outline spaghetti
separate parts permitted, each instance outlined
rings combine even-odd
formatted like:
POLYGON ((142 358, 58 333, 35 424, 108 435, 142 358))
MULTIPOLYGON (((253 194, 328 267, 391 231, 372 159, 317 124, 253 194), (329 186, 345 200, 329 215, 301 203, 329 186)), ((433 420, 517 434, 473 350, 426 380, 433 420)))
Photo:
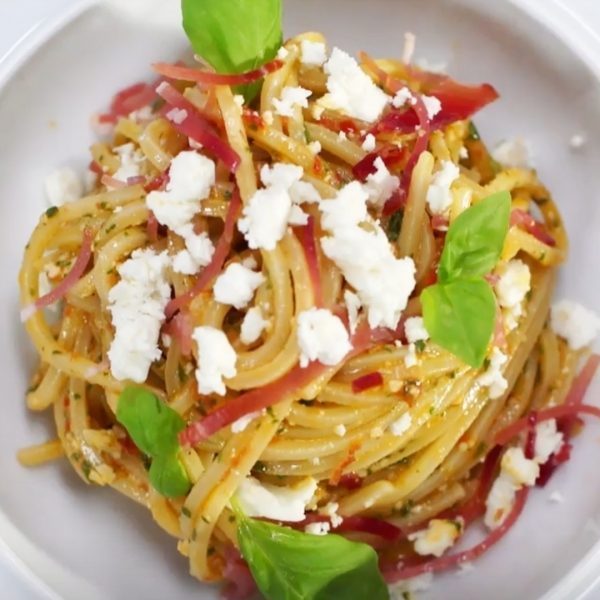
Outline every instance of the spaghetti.
MULTIPOLYGON (((569 394, 586 349, 572 349, 548 324, 556 271, 567 255, 567 237, 555 203, 533 170, 504 167, 493 161, 470 120, 473 113, 498 96, 491 86, 469 87, 393 60, 374 60, 363 54, 362 70, 391 99, 404 95, 406 104, 390 103, 373 123, 348 115, 328 101, 327 68, 302 63, 302 43, 323 44, 321 35, 308 34, 289 40, 277 60, 246 76, 220 76, 198 68, 156 65, 165 82, 150 95, 146 86, 118 96, 129 112, 115 116, 114 138, 91 147, 96 183, 89 195, 43 214, 27 246, 19 278, 25 326, 41 358, 26 399, 31 411, 53 410, 57 439, 21 452, 20 461, 29 466, 64 455, 84 482, 110 486, 148 508, 156 522, 178 540, 178 550, 189 558, 192 574, 205 582, 230 577, 240 565, 234 520, 229 501, 246 479, 292 491, 309 479, 316 484, 302 526, 327 521, 329 530, 373 544, 389 581, 455 565, 471 555, 454 560, 427 558, 412 547, 410 536, 435 519, 460 519, 459 531, 485 512, 486 499, 499 468, 498 439, 506 449, 530 429, 523 421, 529 414, 555 414, 567 444, 574 415, 581 405, 581 385, 575 402, 569 394), (498 191, 510 193, 512 218, 500 260, 487 276, 500 299, 508 267, 517 264, 531 278, 522 302, 498 304, 496 328, 485 365, 473 367, 423 335, 412 340, 406 322, 422 315, 421 293, 435 282, 447 232, 464 212, 498 191), (140 250, 167 257, 163 274, 167 292, 159 321, 158 351, 141 383, 185 420, 180 458, 192 486, 187 494, 172 499, 159 494, 148 481, 147 461, 116 418, 119 395, 129 383, 116 378, 108 355, 115 338, 114 289, 125 277, 122 265, 140 250), (385 172, 391 189, 378 188, 360 227, 387 234, 392 258, 414 260, 415 285, 397 323, 374 324, 348 275, 321 243, 328 234, 321 205, 352 182, 366 186, 385 172), (260 187, 257 171, 278 164, 299 166, 304 189, 296 206, 307 219, 289 223, 273 247, 258 247, 239 233, 260 187), (148 197, 174 198, 172 160, 190 151, 216 164, 214 184, 194 209, 187 234, 168 226, 149 207, 148 197), (342 323, 351 347, 341 360, 299 362, 304 351, 299 336, 299 316, 314 309, 327 311, 342 323), (195 340, 198 327, 222 332, 235 354, 235 370, 224 378, 225 393, 201 393, 193 371, 209 363, 195 340), (218 301, 215 283, 234 264, 260 273, 250 301, 236 306, 218 301), (203 239, 214 251, 196 271, 176 272, 171 259, 188 248, 185 235, 203 239), (256 106, 242 105, 232 87, 265 76, 256 106), (309 90, 309 101, 294 103, 284 115, 274 109, 273 100, 283 98, 285 88, 309 90), (483 376, 494 370, 492 346, 507 360, 496 369, 497 394, 483 376), (42 309, 62 297, 60 318, 53 322, 42 309), (445 210, 433 211, 432 187, 447 198, 445 210), (40 275, 48 277, 55 289, 40 299, 40 275), (125 145, 135 173, 123 179, 125 145), (443 184, 442 171, 456 170, 450 184, 443 184)), ((496 535, 500 538, 523 508, 527 492, 523 488, 496 535)))

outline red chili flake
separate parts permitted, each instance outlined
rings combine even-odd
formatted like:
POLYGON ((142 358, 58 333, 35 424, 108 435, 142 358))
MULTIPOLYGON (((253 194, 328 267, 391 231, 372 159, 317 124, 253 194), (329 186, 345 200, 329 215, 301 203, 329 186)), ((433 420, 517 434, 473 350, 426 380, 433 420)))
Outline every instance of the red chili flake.
POLYGON ((345 488, 349 490, 354 490, 360 488, 362 485, 362 478, 355 473, 348 473, 341 476, 338 485, 345 488))
POLYGON ((368 389, 375 387, 381 386, 383 383, 383 376, 378 372, 373 372, 360 377, 352 381, 352 391, 355 393, 359 393, 368 389))

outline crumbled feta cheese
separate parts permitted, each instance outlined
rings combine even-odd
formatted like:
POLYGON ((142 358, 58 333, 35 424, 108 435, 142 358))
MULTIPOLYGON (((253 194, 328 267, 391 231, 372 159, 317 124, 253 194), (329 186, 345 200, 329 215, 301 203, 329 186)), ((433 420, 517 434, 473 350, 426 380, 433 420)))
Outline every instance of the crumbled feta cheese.
POLYGON ((305 367, 312 361, 318 361, 325 365, 337 365, 352 348, 346 328, 340 318, 327 309, 312 308, 301 312, 298 316, 297 338, 300 349, 300 366, 305 367))
POLYGON ((498 162, 506 167, 527 168, 531 168, 530 151, 528 145, 523 138, 519 137, 513 140, 509 140, 502 142, 495 147, 491 153, 493 158, 498 162))
POLYGON ((535 460, 527 459, 524 454, 523 449, 519 447, 510 447, 504 454, 501 461, 501 470, 503 474, 511 479, 515 485, 519 487, 524 486, 530 486, 534 485, 536 480, 539 475, 539 465, 535 460))
POLYGON ((390 173, 381 157, 377 157, 373 164, 377 171, 368 175, 363 187, 368 195, 368 200, 370 204, 378 208, 382 208, 385 203, 399 187, 400 181, 398 177, 390 173))
POLYGON ((504 309, 503 314, 505 324, 508 330, 512 330, 516 327, 523 312, 523 306, 522 304, 530 289, 531 279, 531 274, 528 265, 519 259, 514 259, 505 264, 498 267, 497 272, 499 278, 495 286, 496 293, 500 306, 504 309))
POLYGON ((152 120, 154 117, 151 106, 147 105, 139 109, 131 112, 128 116, 129 119, 134 121, 138 123, 145 122, 152 120))
POLYGON ((413 342, 407 345, 407 351, 404 357, 404 363, 407 368, 411 368, 419 364, 419 361, 416 350, 416 346, 413 342))
POLYGON ((396 93, 392 100, 392 105, 396 108, 400 108, 409 102, 412 106, 417 102, 411 91, 408 87, 403 87, 396 93))
POLYGON ((551 455, 559 451, 563 444, 563 434, 557 430, 557 424, 555 419, 550 419, 536 424, 535 447, 535 459, 539 464, 543 464, 547 462, 551 455))
POLYGON ((343 522, 343 517, 338 514, 339 506, 338 502, 330 502, 322 508, 321 513, 329 517, 332 527, 335 528, 339 527, 343 522))
MULTIPOLYGON (((463 160, 467 160, 469 157, 469 153, 466 147, 464 146, 460 148, 459 153, 459 159, 463 160)), ((465 564, 469 564, 471 563, 467 563, 465 564)))
POLYGON ((452 204, 451 186, 461 173, 459 167, 450 161, 442 161, 440 169, 434 175, 427 191, 426 199, 429 209, 432 214, 445 215, 449 210, 452 204))
POLYGON ((572 350, 578 350, 591 344, 597 336, 600 331, 600 318, 592 311, 575 302, 567 300, 563 300, 554 304, 551 309, 551 327, 554 332, 565 339, 572 350))
POLYGON ((312 154, 316 155, 318 154, 322 151, 322 147, 320 142, 318 141, 313 141, 308 144, 308 147, 312 154))
POLYGON ((341 141, 345 141, 348 139, 346 131, 340 130, 338 134, 338 140, 341 141))
POLYGON ((329 532, 331 525, 327 522, 314 522, 305 526, 305 533, 313 535, 325 535, 329 532))
POLYGON ((319 105, 319 104, 316 103, 312 105, 311 110, 311 114, 313 118, 317 121, 320 121, 325 110, 325 107, 319 105))
POLYGON ((83 187, 78 175, 73 169, 66 167, 55 170, 45 178, 45 190, 47 199, 50 206, 61 206, 66 203, 72 202, 81 198, 83 191, 83 187))
POLYGON ((247 312, 242 323, 240 333, 240 340, 247 345, 254 343, 259 339, 263 331, 268 326, 268 321, 264 319, 260 307, 252 307, 247 312))
POLYGON ((343 424, 339 424, 334 427, 334 433, 339 437, 343 437, 345 436, 347 431, 345 426, 343 424))
POLYGON ((433 585, 433 572, 426 572, 420 575, 400 581, 390 586, 390 591, 392 595, 392 600, 406 600, 407 595, 415 594, 422 591, 426 591, 433 585))
POLYGON ((401 417, 390 424, 389 428, 391 432, 394 436, 400 437, 409 430, 412 425, 412 419, 410 413, 405 412, 401 417))
POLYGON ((209 264, 214 253, 214 246, 207 233, 202 231, 200 234, 195 234, 192 223, 179 228, 177 233, 184 238, 186 249, 179 251, 173 258, 173 270, 178 273, 190 275, 196 274, 201 268, 209 264))
POLYGON ((161 336, 161 340, 164 348, 168 349, 169 348, 170 348, 172 342, 172 338, 169 334, 163 333, 161 336))
POLYGON ((358 314, 362 305, 359 297, 354 293, 347 289, 344 293, 344 299, 348 313, 348 318, 350 331, 353 335, 357 329, 358 319, 358 314))
POLYGON ((539 465, 537 461, 526 458, 521 447, 512 447, 505 452, 501 461, 501 471, 494 483, 486 500, 486 511, 484 522, 490 529, 494 529, 502 524, 512 509, 517 491, 524 486, 533 486, 539 475, 539 465))
POLYGON ((508 361, 508 357, 495 346, 489 358, 490 362, 488 367, 485 372, 478 377, 477 382, 482 386, 489 388, 489 398, 494 399, 501 397, 508 387, 508 383, 502 373, 502 366, 508 361))
POLYGON ((428 340, 430 336, 425 327, 423 317, 409 317, 405 323, 405 333, 407 341, 411 343, 428 340))
POLYGON ((583 134, 576 134, 571 137, 569 144, 573 150, 578 150, 582 148, 587 142, 586 136, 583 134))
POLYGON ((295 107, 308 108, 308 97, 312 95, 312 92, 301 87, 295 87, 287 86, 283 88, 280 99, 274 98, 273 101, 273 106, 277 115, 288 117, 293 117, 295 107))
POLYGON ((490 529, 494 529, 500 526, 509 514, 514 504, 517 489, 511 479, 502 476, 502 472, 494 482, 486 500, 486 511, 484 519, 484 524, 490 529))
POLYGON ((128 178, 138 176, 141 174, 140 165, 145 159, 145 158, 142 152, 135 149, 134 143, 127 143, 113 148, 114 152, 120 157, 120 165, 117 171, 114 173, 113 178, 120 181, 127 182, 128 178))
POLYGON ((366 121, 371 122, 378 118, 385 107, 390 101, 390 97, 385 94, 360 67, 355 59, 335 46, 330 57, 324 66, 324 71, 328 75, 327 84, 328 93, 323 96, 318 102, 321 107, 334 110, 338 110, 352 117, 366 121))
POLYGON ((555 492, 552 492, 548 499, 549 499, 550 502, 558 504, 561 504, 565 502, 565 499, 563 495, 558 491, 553 491, 555 492))
POLYGON ((186 119, 188 117, 188 113, 186 109, 180 109, 175 107, 168 111, 165 115, 166 119, 174 123, 179 125, 183 123, 186 119))
POLYGON ((166 270, 169 264, 169 259, 166 251, 158 254, 149 249, 134 251, 130 258, 117 268, 121 280, 108 292, 108 309, 111 313, 115 334, 108 353, 112 375, 119 380, 129 379, 140 384, 146 380, 151 363, 161 357, 162 353, 158 346, 160 330, 165 318, 164 310, 171 296, 171 289, 165 278, 166 270))
POLYGON ((226 387, 223 378, 230 378, 235 376, 237 372, 236 366, 237 356, 227 337, 223 331, 210 326, 201 326, 194 329, 192 337, 198 347, 198 365, 195 373, 198 386, 198 393, 203 394, 215 393, 222 396, 226 394, 226 387))
POLYGON ((222 304, 232 305, 239 310, 245 307, 252 299, 256 290, 265 280, 264 276, 260 273, 247 268, 239 263, 231 263, 225 270, 216 280, 213 288, 215 299, 222 304))
POLYGON ((365 137, 365 138, 362 144, 362 149, 366 151, 367 152, 371 152, 375 150, 376 144, 376 139, 374 135, 370 133, 365 137))
POLYGON ((303 174, 302 168, 294 165, 280 163, 276 163, 271 166, 265 165, 261 170, 261 181, 266 187, 258 190, 251 198, 243 210, 243 216, 238 222, 238 228, 247 241, 250 248, 257 249, 273 250, 279 240, 283 238, 289 224, 301 225, 306 224, 308 217, 300 208, 300 204, 320 201, 320 197, 316 189, 311 184, 301 181, 303 174))
POLYGON ((305 478, 296 485, 283 487, 267 484, 263 484, 254 477, 246 477, 237 489, 236 496, 245 514, 251 517, 263 517, 277 521, 290 522, 298 522, 304 520, 306 507, 310 503, 317 488, 317 481, 310 477, 305 478))
POLYGON ((452 521, 444 519, 432 519, 429 523, 427 529, 419 531, 408 535, 408 539, 414 542, 414 549, 417 554, 425 556, 432 555, 439 557, 454 544, 462 530, 461 524, 456 521, 452 521))
POLYGON ((323 65, 327 58, 326 51, 326 47, 324 43, 307 40, 301 40, 301 64, 308 66, 319 66, 323 65))
POLYGON ((245 100, 244 101, 244 96, 239 94, 235 94, 233 98, 234 103, 241 109, 243 108, 245 100))
POLYGON ((264 411, 255 411, 241 417, 231 424, 231 429, 232 433, 239 433, 244 431, 248 426, 251 422, 262 415, 264 411))
POLYGON ((424 95, 421 97, 429 119, 432 120, 442 109, 441 101, 435 96, 430 96, 424 95))
POLYGON ((332 235, 321 238, 321 245, 324 252, 341 270, 349 284, 354 288, 362 303, 367 308, 369 325, 373 328, 380 326, 395 328, 402 312, 415 285, 415 262, 410 258, 396 259, 384 230, 376 223, 370 221, 368 230, 360 226, 368 217, 366 206, 368 195, 362 185, 355 181, 343 187, 334 199, 321 201, 319 206, 322 213, 322 227, 332 235))
POLYGON ((278 51, 277 54, 277 58, 281 60, 283 60, 288 56, 289 52, 287 48, 284 47, 286 46, 281 46, 278 51))

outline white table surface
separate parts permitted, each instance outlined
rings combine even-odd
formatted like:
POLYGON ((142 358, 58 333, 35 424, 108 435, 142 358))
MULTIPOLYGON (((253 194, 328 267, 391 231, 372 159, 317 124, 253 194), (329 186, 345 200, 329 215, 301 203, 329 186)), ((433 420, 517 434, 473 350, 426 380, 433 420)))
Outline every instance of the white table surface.
MULTIPOLYGON (((13 49, 45 20, 63 9, 75 4, 80 0, 0 0, 0 22, 2 26, 2 35, 0 39, 0 63, 11 58, 13 49)), ((14 566, 10 563, 2 549, 2 544, 0 540, 0 598, 8 600, 40 600, 41 596, 22 579, 14 566)), ((561 0, 564 4, 588 26, 600 34, 600 0, 561 0)), ((590 600, 600 597, 600 589, 590 595, 590 600)), ((528 1, 542 3, 546 0, 529 0, 528 1)))

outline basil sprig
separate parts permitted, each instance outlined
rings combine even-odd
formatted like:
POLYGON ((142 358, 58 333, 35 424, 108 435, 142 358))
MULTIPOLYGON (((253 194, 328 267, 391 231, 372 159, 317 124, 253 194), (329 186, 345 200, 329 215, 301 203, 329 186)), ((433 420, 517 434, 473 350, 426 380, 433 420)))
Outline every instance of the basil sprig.
POLYGON ((511 199, 509 192, 499 192, 484 199, 462 213, 451 225, 448 231, 438 270, 438 283, 425 289, 421 295, 425 326, 433 341, 454 354, 476 369, 482 366, 494 328, 496 308, 496 301, 490 285, 483 277, 493 269, 500 257, 509 226, 511 199))
MULTIPOLYGON (((281 0, 182 0, 183 27, 195 52, 210 64, 219 73, 240 73, 254 69, 274 58, 282 43, 282 11, 281 0)), ((258 91, 260 83, 247 86, 242 89, 247 100, 251 100, 258 91)))
POLYGON ((185 470, 178 457, 180 449, 178 434, 185 426, 184 420, 172 409, 165 404, 154 394, 144 388, 129 386, 124 389, 119 398, 117 409, 117 419, 125 428, 139 450, 151 458, 149 473, 150 483, 158 492, 167 497, 180 497, 189 491, 191 484, 185 470))
POLYGON ((249 567, 260 591, 269 600, 355 600, 360 597, 372 600, 389 600, 389 591, 379 571, 377 553, 367 544, 352 542, 338 535, 330 534, 321 536, 308 534, 270 523, 248 518, 234 504, 238 525, 238 540, 241 552, 249 567))

